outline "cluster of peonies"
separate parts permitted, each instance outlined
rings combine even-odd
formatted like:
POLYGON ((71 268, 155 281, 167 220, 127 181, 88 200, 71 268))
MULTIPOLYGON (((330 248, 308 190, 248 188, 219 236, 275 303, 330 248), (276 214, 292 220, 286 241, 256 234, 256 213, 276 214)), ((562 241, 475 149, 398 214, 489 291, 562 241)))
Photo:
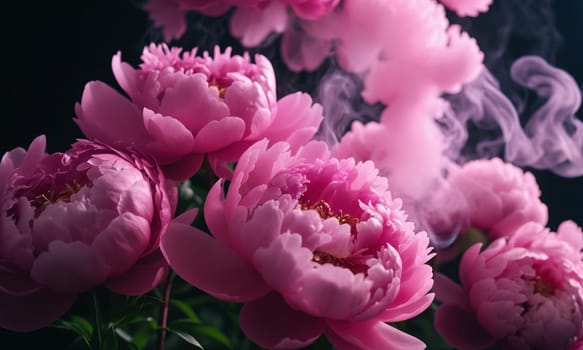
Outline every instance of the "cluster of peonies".
POLYGON ((269 61, 258 55, 254 64, 248 56, 234 56, 216 51, 214 57, 160 45, 145 47, 139 71, 120 61, 120 54, 114 56, 112 65, 117 79, 129 99, 101 82, 89 82, 76 109, 78 124, 89 139, 77 141, 67 153, 44 154, 44 137, 37 138, 27 151, 19 148, 5 154, 0 167, 2 201, 0 244, 1 328, 27 332, 49 324, 70 309, 76 295, 103 284, 116 294, 141 295, 155 288, 170 267, 187 281, 219 299, 246 303, 241 313, 241 328, 254 342, 269 348, 297 348, 309 344, 323 334, 339 348, 424 348, 422 341, 386 324, 409 319, 425 310, 432 302, 433 271, 427 263, 433 255, 427 234, 415 228, 401 208, 402 201, 391 196, 386 178, 379 175, 373 163, 331 157, 329 146, 313 139, 322 120, 322 108, 306 94, 296 93, 276 100, 274 73, 269 61), (197 212, 189 211, 176 216, 178 183, 195 175, 205 160, 221 179, 210 189, 204 207, 205 222, 214 238, 190 225, 197 212), (223 188, 226 181, 230 182, 226 196, 223 188))
MULTIPOLYGON (((45 137, 39 136, 27 150, 18 148, 4 154, 0 163, 0 327, 16 331, 31 331, 50 324, 68 311, 78 295, 103 284, 116 294, 142 295, 154 289, 171 269, 189 283, 217 299, 243 304, 239 318, 242 331, 255 343, 268 349, 300 349, 324 335, 338 350, 423 349, 424 342, 396 327, 394 323, 410 320, 435 304, 435 330, 450 344, 460 349, 485 349, 496 344, 507 349, 579 349, 583 340, 583 232, 573 221, 564 222, 555 233, 545 227, 549 216, 534 175, 498 158, 475 160, 459 165, 447 156, 448 141, 437 122, 447 108, 443 93, 455 93, 481 73, 483 55, 474 40, 447 21, 444 7, 433 0, 319 0, 244 1, 152 0, 145 5, 158 25, 164 26, 168 38, 182 35, 186 23, 175 20, 191 10, 211 17, 232 12, 231 32, 247 46, 259 45, 270 32, 284 32, 282 54, 292 70, 315 69, 333 50, 342 68, 363 77, 365 101, 385 105, 377 121, 357 122, 334 145, 317 140, 324 124, 335 121, 308 93, 297 92, 278 98, 274 68, 266 56, 234 55, 217 47, 212 53, 153 44, 144 48, 138 69, 122 61, 120 52, 112 57, 112 71, 123 93, 99 81, 88 82, 76 107, 76 122, 86 137, 63 153, 45 154, 45 137), (208 167, 219 180, 208 186, 202 212, 207 233, 192 224, 198 209, 177 213, 177 186, 208 167), (460 272, 449 276, 439 268, 456 262, 460 272)), ((462 16, 487 11, 490 1, 447 1, 442 2, 462 16)))

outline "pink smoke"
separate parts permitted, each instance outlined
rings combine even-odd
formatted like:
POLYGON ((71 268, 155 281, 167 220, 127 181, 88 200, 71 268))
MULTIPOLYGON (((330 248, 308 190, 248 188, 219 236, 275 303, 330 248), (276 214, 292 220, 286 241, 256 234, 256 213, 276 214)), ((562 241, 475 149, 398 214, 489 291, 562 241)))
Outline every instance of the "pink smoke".
POLYGON ((489 158, 503 153, 505 160, 519 166, 550 170, 561 176, 572 177, 583 175, 583 137, 582 122, 574 115, 581 102, 581 95, 576 82, 568 73, 551 65, 539 56, 524 56, 513 63, 510 74, 513 80, 522 86, 534 91, 543 104, 533 113, 524 117, 526 121, 523 128, 519 117, 526 107, 521 104, 517 108, 501 90, 495 78, 485 69, 478 79, 465 86, 461 94, 451 96, 450 101, 451 107, 442 120, 445 132, 449 140, 450 157, 462 163, 477 158, 489 158))

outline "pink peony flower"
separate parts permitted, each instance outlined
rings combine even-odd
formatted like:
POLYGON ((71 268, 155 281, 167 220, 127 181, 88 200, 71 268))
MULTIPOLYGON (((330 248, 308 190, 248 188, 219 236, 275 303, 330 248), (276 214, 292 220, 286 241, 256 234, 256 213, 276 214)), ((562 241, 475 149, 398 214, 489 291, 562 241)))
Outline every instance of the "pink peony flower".
POLYGON ((16 331, 30 331, 46 326, 67 311, 78 294, 104 283, 113 292, 129 295, 140 295, 153 289, 163 277, 167 267, 159 248, 160 235, 172 217, 176 198, 175 187, 167 183, 155 163, 132 152, 124 153, 95 142, 80 140, 66 153, 45 154, 45 136, 40 136, 34 140, 27 151, 17 148, 5 154, 0 163, 0 327, 16 331))
POLYGON ((225 14, 230 8, 235 8, 230 24, 231 34, 240 39, 244 46, 251 47, 259 45, 272 33, 281 33, 289 28, 294 19, 305 20, 316 20, 327 15, 335 9, 341 0, 149 0, 143 7, 149 14, 155 25, 163 29, 166 41, 178 38, 184 33, 186 27, 185 20, 185 13, 189 11, 199 12, 207 16, 217 16, 225 14))
POLYGON ((500 237, 511 235, 519 227, 528 222, 535 222, 543 226, 547 224, 548 216, 547 206, 540 199, 541 193, 533 173, 526 172, 510 163, 506 163, 497 157, 489 160, 477 160, 469 162, 460 167, 454 165, 450 168, 448 181, 452 189, 461 194, 464 205, 462 209, 463 215, 467 216, 469 225, 473 227, 486 232, 489 238, 493 240, 500 237))
POLYGON ((436 298, 442 302, 435 313, 435 327, 447 342, 459 349, 484 349, 496 344, 503 349, 576 349, 577 339, 583 329, 583 266, 581 250, 583 246, 583 234, 574 222, 567 221, 560 226, 556 235, 537 223, 527 223, 520 227, 513 236, 500 238, 480 253, 481 244, 474 245, 465 253, 461 261, 459 271, 461 286, 441 274, 437 274, 435 286, 436 298))
POLYGON ((467 16, 473 17, 478 16, 480 12, 488 12, 489 7, 492 3, 492 0, 441 0, 439 1, 449 8, 456 12, 457 15, 462 17, 467 16))
POLYGON ((221 176, 231 176, 224 163, 235 161, 256 140, 267 138, 274 142, 286 140, 296 147, 308 141, 316 132, 322 119, 322 106, 313 105, 310 96, 300 92, 289 95, 277 101, 274 71, 269 61, 262 55, 255 55, 256 63, 252 63, 248 55, 232 56, 230 47, 222 54, 217 46, 213 58, 205 51, 202 56, 196 56, 197 50, 182 53, 182 48, 151 45, 143 50, 141 68, 137 70, 122 61, 120 52, 113 57, 112 66, 115 77, 122 88, 129 96, 129 100, 109 86, 99 81, 90 82, 86 85, 81 102, 76 105, 77 123, 86 136, 114 146, 131 146, 146 154, 152 155, 159 163, 167 176, 174 180, 184 180, 196 174, 206 155, 212 168, 221 176))
POLYGON ((224 195, 224 181, 218 182, 210 191, 204 206, 204 215, 212 236, 183 223, 171 223, 161 242, 162 252, 178 275, 193 285, 222 300, 245 303, 240 314, 240 324, 247 336, 262 347, 273 349, 297 349, 307 346, 324 333, 336 349, 419 349, 425 347, 421 341, 384 323, 406 320, 422 312, 431 303, 432 269, 426 263, 431 257, 428 236, 423 232, 416 233, 401 208, 401 200, 391 198, 386 179, 378 176, 372 162, 357 163, 352 159, 330 158, 326 144, 312 141, 294 153, 284 141, 268 148, 268 142, 263 140, 249 148, 237 163, 232 181, 224 195))

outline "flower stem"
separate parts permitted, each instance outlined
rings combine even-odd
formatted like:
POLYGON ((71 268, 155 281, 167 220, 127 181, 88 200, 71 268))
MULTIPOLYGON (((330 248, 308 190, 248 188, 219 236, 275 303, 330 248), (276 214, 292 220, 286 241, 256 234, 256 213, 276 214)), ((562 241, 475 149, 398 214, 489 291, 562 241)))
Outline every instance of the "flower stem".
POLYGON ((102 342, 101 333, 101 324, 99 310, 99 306, 97 292, 96 290, 93 290, 91 294, 92 296, 92 303, 95 322, 95 327, 97 339, 97 343, 98 349, 102 348, 101 340, 102 342))
POLYGON ((169 271, 164 283, 163 300, 160 311, 160 326, 158 342, 158 350, 164 350, 164 346, 166 334, 167 321, 168 315, 172 283, 174 275, 173 271, 169 271))

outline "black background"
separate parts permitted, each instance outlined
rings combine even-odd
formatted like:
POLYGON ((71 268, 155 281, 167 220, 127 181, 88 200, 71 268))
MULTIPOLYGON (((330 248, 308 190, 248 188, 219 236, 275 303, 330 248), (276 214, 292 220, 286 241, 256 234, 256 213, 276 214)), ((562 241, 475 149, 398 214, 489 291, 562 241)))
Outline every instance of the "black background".
MULTIPOLYGON (((75 103, 80 100, 84 85, 90 80, 101 80, 118 89, 111 71, 111 58, 118 50, 122 51, 124 61, 137 65, 143 46, 153 41, 161 42, 160 32, 153 27, 146 14, 135 0, 79 0, 75 1, 12 1, 10 10, 3 9, 2 32, 2 85, 2 123, 0 129, 0 153, 16 147, 27 147, 34 138, 42 133, 48 136, 48 152, 64 151, 82 135, 73 120, 75 103)), ((520 0, 496 0, 490 13, 472 23, 461 21, 467 25, 471 33, 486 50, 497 43, 495 34, 500 24, 494 18, 504 11, 508 21, 514 15, 508 4, 520 1, 541 9, 552 8, 554 14, 544 17, 553 19, 560 36, 559 40, 540 37, 528 37, 518 33, 509 43, 509 57, 545 50, 557 66, 566 70, 581 84, 583 80, 583 1, 575 0, 536 1, 520 0)), ((566 179, 544 171, 534 171, 543 193, 543 201, 550 205, 550 227, 554 229, 562 220, 571 219, 583 225, 583 178, 566 179)), ((227 25, 213 20, 211 29, 192 29, 185 42, 174 42, 190 49, 197 44, 207 49, 215 43, 233 45, 237 54, 241 47, 224 35, 228 30, 227 25), (215 36, 204 36, 214 32, 215 36)), ((303 74, 298 81, 309 81, 310 75, 303 74)), ((1 343, 0 349, 12 349, 7 343, 1 343)), ((282 76, 278 76, 278 84, 282 84, 282 76)), ((506 68, 501 60, 502 72, 506 68)))

